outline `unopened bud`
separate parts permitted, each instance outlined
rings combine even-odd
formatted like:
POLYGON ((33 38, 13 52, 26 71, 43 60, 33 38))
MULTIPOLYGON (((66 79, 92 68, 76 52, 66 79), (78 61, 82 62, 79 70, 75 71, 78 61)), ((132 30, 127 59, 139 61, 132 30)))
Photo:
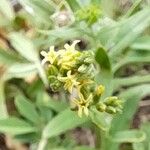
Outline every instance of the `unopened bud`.
POLYGON ((98 111, 103 112, 105 112, 106 108, 106 105, 104 103, 100 102, 101 103, 98 103, 96 107, 98 111))
POLYGON ((48 75, 57 75, 58 73, 58 69, 53 65, 49 65, 48 72, 47 70, 48 75))
POLYGON ((100 85, 96 87, 96 94, 97 96, 101 96, 104 92, 105 91, 105 87, 101 85, 100 85))
POLYGON ((78 69, 79 72, 82 73, 86 73, 87 67, 87 66, 83 64, 84 65, 81 65, 78 69))
POLYGON ((109 106, 118 106, 120 99, 119 101, 118 97, 114 96, 110 97, 109 97, 105 99, 105 104, 109 106))
POLYGON ((106 108, 106 112, 110 114, 116 114, 117 111, 116 110, 114 107, 109 106, 107 107, 106 108))

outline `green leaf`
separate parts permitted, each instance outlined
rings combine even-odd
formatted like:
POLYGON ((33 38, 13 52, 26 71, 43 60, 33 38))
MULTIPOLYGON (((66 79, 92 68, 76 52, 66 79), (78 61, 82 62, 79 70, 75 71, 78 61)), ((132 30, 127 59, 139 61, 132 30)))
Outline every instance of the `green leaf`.
POLYGON ((32 42, 27 37, 20 33, 12 33, 8 36, 10 36, 10 40, 12 44, 19 53, 28 60, 35 63, 36 67, 38 70, 38 72, 45 85, 48 85, 48 81, 47 80, 46 75, 40 63, 40 62, 39 58, 38 53, 35 48, 32 42))
POLYGON ((0 122, 0 132, 5 133, 7 133, 15 135, 23 134, 28 133, 35 132, 36 130, 37 129, 26 122, 20 119, 13 117, 11 117, 6 119, 1 119, 0 122))
POLYGON ((93 123, 94 123, 102 130, 106 131, 109 129, 109 125, 110 121, 109 123, 110 118, 106 118, 109 116, 106 116, 106 114, 98 112, 97 110, 91 109, 90 112, 90 117, 93 123))
POLYGON ((95 58, 98 64, 99 64, 100 70, 100 71, 97 78, 98 82, 104 85, 106 90, 104 91, 106 91, 104 96, 106 96, 111 95, 112 89, 111 83, 112 81, 112 76, 113 78, 112 74, 110 61, 108 56, 107 53, 104 48, 100 47, 96 50, 95 57, 95 58))
MULTIPOLYGON (((150 85, 146 84, 145 85, 141 85, 129 88, 123 92, 119 95, 119 98, 124 100, 125 101, 122 114, 119 114, 114 117, 111 123, 111 127, 109 132, 110 136, 112 136, 118 132, 123 130, 127 130, 129 128, 131 120, 132 120, 133 116, 137 110, 138 104, 142 97, 146 96, 149 93, 150 89, 150 85)), ((119 144, 109 140, 106 140, 106 146, 108 150, 118 150, 119 144)))
POLYGON ((120 28, 116 37, 114 40, 114 47, 110 50, 110 54, 113 59, 114 59, 114 55, 115 56, 122 53, 123 50, 128 46, 143 32, 150 24, 150 9, 148 8, 146 8, 142 10, 131 17, 126 21, 124 23, 120 28))
POLYGON ((40 137, 40 135, 36 133, 26 133, 28 134, 23 134, 15 135, 15 137, 14 138, 20 142, 23 143, 34 143, 38 141, 40 137))
POLYGON ((13 32, 15 33, 10 33, 10 35, 9 35, 11 43, 16 50, 24 57, 28 60, 31 61, 33 61, 34 62, 39 60, 37 51, 36 50, 33 44, 32 43, 27 37, 20 33, 17 33, 13 32))
POLYGON ((16 53, 13 53, 7 50, 5 50, 1 48, 0 49, 0 64, 7 65, 5 66, 10 66, 15 63, 17 62, 21 62, 21 59, 14 54, 16 53))
POLYGON ((60 113, 49 122, 46 126, 44 130, 43 135, 46 138, 48 138, 59 135, 62 133, 63 133, 68 130, 72 129, 82 124, 87 121, 87 118, 80 118, 77 114, 76 112, 73 112, 69 109, 68 109, 64 110, 64 111, 60 113))
POLYGON ((80 7, 80 6, 77 0, 71 1, 73 0, 66 0, 69 5, 73 11, 75 11, 79 9, 80 7))
MULTIPOLYGON (((32 16, 32 20, 31 21, 35 20, 33 21, 36 21, 34 23, 39 23, 39 22, 45 26, 45 25, 49 26, 51 22, 50 17, 52 14, 53 12, 54 14, 54 7, 51 5, 55 4, 51 1, 47 1, 35 0, 19 0, 19 1, 27 12, 32 16)), ((37 27, 38 24, 36 24, 37 27)), ((56 6, 55 7, 56 9, 56 6)))
POLYGON ((145 150, 144 145, 143 143, 133 143, 133 150, 145 150))
POLYGON ((23 96, 19 95, 20 96, 17 96, 15 100, 15 104, 20 114, 27 119, 32 122, 36 124, 39 122, 39 116, 33 103, 32 103, 23 96))
POLYGON ((145 133, 139 130, 128 130, 124 131, 120 131, 114 134, 111 138, 112 141, 121 143, 125 143, 126 142, 127 143, 140 142, 144 141, 146 137, 145 133))
POLYGON ((74 38, 80 35, 80 32, 75 28, 62 27, 62 28, 55 29, 51 30, 36 30, 40 33, 46 35, 48 35, 52 38, 56 38, 56 39, 60 38, 64 40, 66 39, 73 38, 74 38))
POLYGON ((12 19, 13 19, 15 15, 12 7, 11 6, 10 1, 8 0, 1 0, 0 3, 0 10, 7 18, 11 20, 12 19))
POLYGON ((129 56, 125 58, 119 62, 115 65, 114 64, 113 71, 114 73, 120 69, 122 67, 128 64, 132 64, 137 63, 135 64, 140 63, 149 63, 150 61, 150 56, 129 56))
POLYGON ((47 94, 43 92, 40 96, 41 97, 38 101, 37 104, 40 106, 44 106, 48 108, 50 108, 57 112, 60 112, 66 109, 68 106, 65 102, 63 102, 60 100, 56 100, 51 97, 47 94))
POLYGON ((22 78, 29 76, 33 74, 37 73, 37 69, 35 65, 30 63, 24 64, 22 63, 18 64, 20 63, 16 64, 15 64, 10 67, 7 69, 7 73, 6 78, 8 79, 13 77, 22 78))
POLYGON ((140 84, 145 83, 150 83, 150 75, 144 75, 142 76, 137 76, 122 78, 115 78, 113 81, 114 88, 116 89, 122 86, 128 86, 140 84))
POLYGON ((143 142, 142 143, 144 146, 144 150, 148 149, 149 150, 150 148, 150 122, 146 122, 141 125, 141 130, 145 132, 146 134, 146 140, 143 142))
POLYGON ((130 47, 133 49, 143 50, 147 50, 150 51, 150 36, 141 36, 143 37, 139 37, 130 47))
POLYGON ((126 18, 132 15, 139 6, 141 4, 142 0, 135 0, 135 1, 131 7, 128 11, 123 18, 126 18))
POLYGON ((117 115, 114 119, 113 119, 111 128, 110 133, 112 134, 123 129, 127 129, 129 126, 131 120, 133 116, 137 109, 138 105, 138 103, 141 99, 141 98, 145 96, 149 93, 150 89, 150 85, 146 84, 145 85, 141 85, 129 88, 120 94, 119 97, 120 98, 124 100, 125 100, 124 106, 122 114, 117 115), (117 129, 116 127, 117 125, 117 129))

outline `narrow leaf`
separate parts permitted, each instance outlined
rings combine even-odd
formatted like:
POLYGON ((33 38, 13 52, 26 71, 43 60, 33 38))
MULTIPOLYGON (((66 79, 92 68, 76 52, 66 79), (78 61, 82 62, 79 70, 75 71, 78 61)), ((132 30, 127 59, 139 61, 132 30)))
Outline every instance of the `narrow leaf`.
POLYGON ((32 103, 24 97, 20 95, 18 96, 17 96, 15 100, 15 104, 17 108, 21 115, 30 121, 36 124, 37 124, 39 120, 39 116, 33 103, 32 103))
POLYGON ((115 142, 123 143, 128 142, 126 143, 140 142, 144 141, 146 137, 144 132, 143 132, 139 130, 127 130, 125 131, 120 131, 116 133, 115 132, 115 136, 114 134, 112 138, 111 136, 111 140, 115 142))
POLYGON ((28 60, 30 61, 34 61, 34 62, 38 60, 38 54, 33 44, 32 43, 27 37, 20 33, 12 33, 9 35, 10 39, 10 40, 14 48, 24 57, 28 60))
POLYGON ((44 130, 43 136, 46 138, 48 138, 59 135, 62 133, 63 133, 68 130, 72 129, 82 124, 87 121, 87 118, 81 118, 76 114, 78 113, 73 112, 69 109, 68 109, 64 110, 64 111, 60 113, 48 123, 44 130))
POLYGON ((12 118, 2 119, 0 121, 0 132, 5 133, 7 133, 15 135, 29 133, 37 131, 35 130, 37 129, 26 122, 20 119, 14 117, 10 117, 12 118))

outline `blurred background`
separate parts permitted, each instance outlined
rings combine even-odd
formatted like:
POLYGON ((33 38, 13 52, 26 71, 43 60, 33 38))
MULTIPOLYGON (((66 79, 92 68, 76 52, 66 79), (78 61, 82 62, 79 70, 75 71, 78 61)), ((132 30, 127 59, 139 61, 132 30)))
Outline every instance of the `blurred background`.
POLYGON ((95 150, 150 150, 150 55, 150 0, 0 0, 0 150, 95 150), (103 115, 95 113, 92 119, 93 124, 88 120, 84 118, 80 119, 74 116, 68 109, 68 95, 62 92, 58 93, 54 93, 49 86, 44 68, 40 63, 43 58, 39 52, 43 50, 48 51, 50 46, 55 45, 57 50, 62 48, 65 42, 70 44, 75 39, 82 40, 76 45, 80 51, 90 50, 94 51, 98 58, 98 63, 100 67, 98 71, 97 81, 105 85, 106 89, 106 95, 113 95, 118 96, 125 101, 122 113, 114 116, 103 115), (96 53, 100 46, 104 48, 100 53, 96 53), (107 134, 102 130, 108 125, 107 134))

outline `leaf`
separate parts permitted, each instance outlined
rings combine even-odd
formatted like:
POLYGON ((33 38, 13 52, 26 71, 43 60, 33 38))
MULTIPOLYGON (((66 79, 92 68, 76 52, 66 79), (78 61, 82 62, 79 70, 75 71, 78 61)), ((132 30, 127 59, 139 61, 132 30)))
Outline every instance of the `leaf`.
POLYGON ((76 114, 78 113, 73 112, 69 109, 68 109, 64 110, 64 111, 60 113, 49 122, 46 126, 44 130, 43 135, 46 138, 48 138, 59 135, 62 133, 63 133, 68 130, 72 129, 82 124, 87 121, 87 118, 81 118, 76 114))
POLYGON ((80 7, 80 6, 77 0, 71 1, 73 0, 66 0, 69 5, 73 11, 75 11, 79 9, 80 7))
POLYGON ((28 60, 31 61, 35 62, 39 60, 37 51, 36 50, 34 46, 30 40, 25 36, 23 34, 14 32, 15 33, 10 33, 10 35, 9 35, 11 43, 16 50, 24 57, 28 60))
POLYGON ((0 64, 6 65, 7 66, 11 66, 13 64, 17 62, 21 62, 21 59, 18 57, 13 53, 8 51, 1 48, 0 49, 0 64))
POLYGON ((106 90, 104 91, 106 91, 104 96, 112 95, 111 94, 112 90, 112 86, 110 86, 112 81, 112 77, 111 66, 109 58, 104 48, 100 47, 96 50, 95 57, 95 58, 98 64, 99 64, 100 70, 99 74, 98 75, 98 82, 104 85, 106 90))
POLYGON ((146 137, 145 133, 139 130, 127 130, 125 131, 120 131, 114 134, 112 138, 111 136, 111 140, 115 142, 124 143, 134 143, 132 142, 136 143, 134 142, 140 142, 144 141, 146 137))
POLYGON ((18 96, 17 96, 15 100, 15 104, 20 114, 27 119, 32 122, 36 124, 39 122, 39 116, 33 103, 32 103, 24 97, 20 95, 18 96))
POLYGON ((144 146, 144 150, 147 149, 149 150, 150 148, 150 122, 146 122, 141 125, 141 130, 146 133, 146 140, 143 142, 142 143, 144 146))
POLYGON ((144 145, 143 143, 133 143, 133 150, 145 150, 144 145))
POLYGON ((33 74, 37 73, 37 69, 35 65, 30 63, 24 64, 22 63, 18 64, 20 63, 16 64, 15 64, 10 67, 7 69, 7 73, 6 78, 8 79, 13 77, 22 78, 26 77, 33 74))
POLYGON ((107 118, 106 114, 98 112, 97 110, 91 109, 90 112, 90 117, 93 123, 94 123, 102 130, 107 131, 109 128, 110 118, 107 118))
POLYGON ((15 137, 14 138, 20 142, 23 143, 34 143, 39 140, 40 137, 41 136, 35 133, 26 133, 28 134, 23 134, 15 135, 15 137))
POLYGON ((150 85, 146 84, 145 85, 141 85, 129 88, 123 92, 119 95, 119 98, 125 100, 124 106, 122 114, 117 115, 114 119, 113 118, 112 125, 110 130, 110 134, 114 134, 116 132, 121 130, 126 129, 128 128, 131 120, 133 116, 137 109, 138 105, 138 103, 141 99, 141 98, 145 96, 149 93, 150 89, 150 85), (117 129, 116 127, 117 125, 117 129))
POLYGON ((60 28, 51 30, 38 30, 39 33, 46 35, 48 35, 52 38, 53 37, 54 38, 55 36, 56 40, 58 38, 65 39, 74 38, 78 36, 79 34, 80 36, 80 32, 75 28, 71 28, 64 27, 60 28))
POLYGON ((46 86, 48 85, 48 81, 47 80, 46 75, 41 65, 39 58, 38 53, 35 48, 32 42, 26 37, 23 34, 19 33, 11 33, 10 35, 10 39, 12 44, 20 54, 28 60, 35 63, 36 67, 38 70, 38 72, 41 78, 46 86))
POLYGON ((114 59, 114 55, 115 56, 122 53, 123 50, 128 46, 143 32, 150 24, 150 9, 148 8, 146 8, 142 10, 137 13, 131 17, 126 21, 124 23, 121 27, 116 37, 113 42, 115 43, 113 48, 112 48, 110 52, 110 56, 114 59))
POLYGON ((47 25, 49 26, 51 21, 50 18, 50 14, 51 16, 53 12, 54 14, 54 7, 51 5, 55 3, 52 3, 52 1, 48 1, 34 0, 30 1, 32 0, 19 0, 19 1, 27 12, 32 16, 32 20, 31 21, 35 20, 34 21, 36 22, 33 22, 37 24, 35 25, 39 25, 36 23, 40 23, 39 22, 43 24, 43 25, 47 25))
POLYGON ((142 76, 137 76, 122 78, 115 78, 113 81, 114 88, 116 89, 122 86, 128 86, 140 84, 145 83, 150 83, 150 75, 144 75, 142 76))
POLYGON ((127 12, 123 18, 126 18, 130 16, 134 13, 137 8, 138 10, 139 5, 141 4, 142 0, 135 0, 135 1, 131 7, 127 12))
POLYGON ((0 10, 7 18, 11 20, 12 19, 16 16, 15 15, 12 7, 11 6, 10 1, 8 0, 1 0, 0 3, 0 10))
POLYGON ((37 102, 39 106, 44 106, 48 108, 50 108, 57 112, 60 112, 66 109, 68 106, 65 102, 63 102, 60 100, 56 100, 51 97, 47 94, 43 92, 40 96, 41 97, 38 102, 37 102))
POLYGON ((135 41, 130 47, 133 49, 142 50, 146 50, 150 51, 150 36, 144 36, 140 37, 136 40, 135 41))
POLYGON ((149 63, 150 61, 150 56, 129 56, 125 58, 119 62, 115 65, 114 64, 113 71, 114 73, 120 69, 122 67, 128 64, 132 64, 137 63, 135 64, 142 63, 149 63))
MULTIPOLYGON (((146 96, 149 92, 150 90, 150 86, 146 84, 145 85, 141 85, 129 88, 123 92, 119 95, 119 98, 124 100, 125 101, 122 114, 119 114, 114 117, 111 123, 111 127, 109 133, 110 136, 113 137, 113 135, 120 131, 128 129, 131 121, 136 111, 138 106, 138 102, 140 101, 142 97, 146 96)), ((109 140, 111 139, 106 139, 105 141, 106 149, 109 150, 118 150, 119 144, 112 141, 109 140)))
POLYGON ((0 132, 5 133, 7 133, 15 135, 23 134, 27 133, 31 133, 36 131, 36 128, 32 126, 26 122, 20 119, 13 117, 12 117, 5 119, 1 119, 0 122, 0 132))

